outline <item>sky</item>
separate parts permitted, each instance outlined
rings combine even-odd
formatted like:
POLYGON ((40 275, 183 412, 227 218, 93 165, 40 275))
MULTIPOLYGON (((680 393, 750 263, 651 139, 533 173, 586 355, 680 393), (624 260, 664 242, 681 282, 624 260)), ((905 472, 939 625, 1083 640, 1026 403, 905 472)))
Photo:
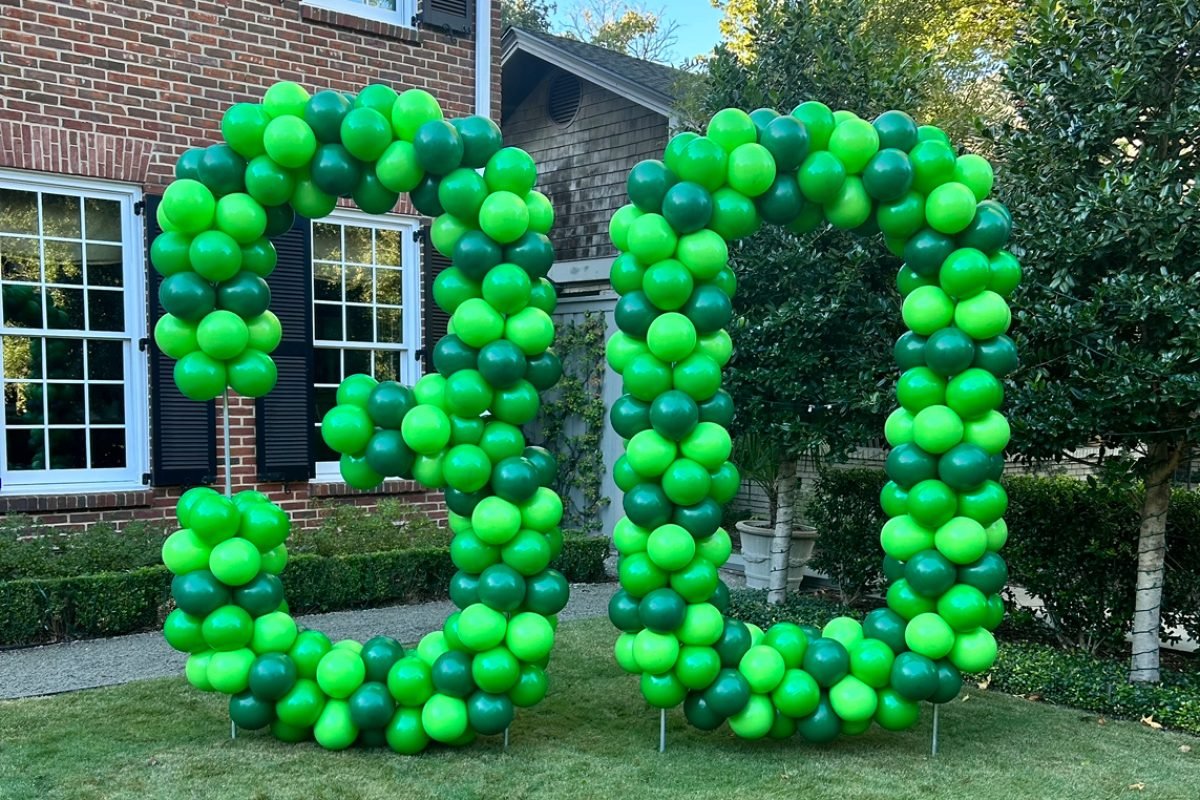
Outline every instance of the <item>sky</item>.
MULTIPOLYGON (((663 19, 676 21, 679 26, 676 32, 678 39, 669 57, 670 62, 677 64, 687 59, 711 51, 719 39, 718 24, 722 14, 713 8, 709 0, 642 0, 632 4, 653 11, 662 10, 663 19)), ((571 6, 570 0, 559 0, 556 21, 561 25, 566 17, 564 10, 571 6)))

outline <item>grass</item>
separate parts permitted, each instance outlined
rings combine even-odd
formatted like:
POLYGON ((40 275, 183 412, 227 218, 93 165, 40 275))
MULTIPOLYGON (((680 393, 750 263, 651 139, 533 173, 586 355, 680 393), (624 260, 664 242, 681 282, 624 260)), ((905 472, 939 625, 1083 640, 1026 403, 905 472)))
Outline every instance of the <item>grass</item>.
POLYGON ((927 713, 915 730, 897 734, 879 730, 819 747, 801 742, 741 742, 726 731, 705 734, 687 726, 679 710, 669 714, 667 753, 657 754, 658 715, 641 700, 634 678, 620 673, 609 654, 614 632, 605 620, 564 624, 552 669, 552 688, 546 702, 517 716, 508 753, 496 736, 461 751, 433 750, 412 759, 384 751, 323 752, 313 744, 283 745, 263 733, 245 733, 232 742, 223 698, 192 691, 181 678, 141 682, 108 689, 0 703, 0 799, 9 800, 68 798, 300 798, 304 800, 520 798, 656 800, 810 797, 828 800, 907 799, 1100 800, 1125 797, 1190 800, 1200 797, 1200 739, 989 692, 969 691, 941 710, 941 755, 929 757, 931 718, 927 713))

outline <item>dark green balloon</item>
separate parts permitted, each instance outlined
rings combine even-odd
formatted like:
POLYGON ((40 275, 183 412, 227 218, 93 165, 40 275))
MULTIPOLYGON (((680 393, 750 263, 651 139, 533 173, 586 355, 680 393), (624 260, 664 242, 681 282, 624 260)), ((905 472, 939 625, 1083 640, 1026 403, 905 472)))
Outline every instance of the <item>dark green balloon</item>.
POLYGON ((291 230, 295 223, 296 214, 290 205, 265 207, 267 223, 264 235, 269 238, 277 237, 291 230))
POLYGON ((1002 248, 1008 242, 1012 232, 1012 220, 1002 205, 995 200, 984 200, 977 205, 975 216, 967 228, 957 235, 958 246, 975 248, 990 254, 1002 248))
POLYGON ((769 151, 774 159, 777 173, 794 172, 808 155, 809 147, 809 138, 807 129, 797 118, 786 116, 777 116, 760 128, 759 143, 769 151))
POLYGON ((638 615, 643 626, 659 633, 669 633, 678 629, 683 623, 687 606, 686 601, 675 591, 669 588, 660 588, 652 591, 642 598, 639 605, 638 615))
POLYGON ((291 690, 297 679, 296 663, 286 654, 273 652, 261 655, 252 663, 249 675, 249 689, 256 697, 269 701, 279 700, 291 690))
POLYGON ((688 181, 673 184, 666 192, 662 202, 662 214, 677 234, 683 234, 695 232, 705 227, 711 219, 713 211, 713 198, 701 185, 688 181))
POLYGON ((365 681, 372 682, 386 682, 388 673, 393 665, 404 655, 404 648, 397 640, 386 636, 377 636, 364 643, 363 648, 360 654, 366 668, 365 681))
POLYGON ((497 611, 506 612, 513 611, 520 607, 525 597, 526 585, 523 576, 507 564, 495 564, 484 570, 479 579, 478 592, 480 601, 497 611))
POLYGON ((471 230, 463 234, 455 245, 453 253, 453 263, 466 277, 480 282, 492 268, 500 264, 503 258, 503 251, 501 246, 481 231, 471 230))
POLYGON ((821 687, 830 688, 849 673, 849 655, 846 649, 839 641, 821 636, 810 643, 805 653, 802 666, 805 671, 809 672, 821 687))
POLYGON ((670 521, 684 528, 696 539, 702 539, 713 534, 721 525, 723 514, 721 507, 715 500, 710 497, 692 505, 675 507, 670 521))
POLYGON ((171 592, 177 606, 189 614, 203 618, 220 607, 229 603, 231 599, 229 589, 216 578, 211 571, 205 569, 175 576, 171 584, 171 592))
POLYGON ((794 223, 804 209, 805 201, 794 173, 788 172, 780 172, 769 189, 755 200, 758 211, 763 220, 772 224, 786 226, 794 223))
POLYGON ((466 344, 456 334, 448 334, 440 338, 433 348, 433 360, 434 366, 438 373, 447 377, 461 370, 476 369, 479 351, 466 344))
POLYGON ((494 388, 501 389, 513 387, 524 378, 528 365, 527 357, 517 345, 506 339, 499 339, 485 345, 478 354, 476 367, 487 382, 494 388))
POLYGON ((481 500, 488 495, 484 490, 469 493, 460 491, 451 487, 447 487, 443 490, 447 507, 453 512, 462 516, 469 516, 481 500))
POLYGON ((948 327, 939 330, 930 335, 925 350, 925 364, 936 373, 944 377, 956 375, 970 367, 975 357, 975 344, 972 338, 958 328, 948 327))
POLYGON ((975 488, 990 476, 992 468, 992 460, 988 453, 977 445, 969 443, 961 443, 942 455, 938 461, 937 470, 939 478, 953 489, 960 492, 967 491, 975 488))
POLYGON ((888 455, 885 468, 887 476, 902 488, 908 489, 921 481, 937 477, 939 461, 937 457, 922 450, 914 443, 906 443, 893 448, 888 455))
POLYGON ((718 584, 713 594, 707 601, 723 613, 727 613, 730 605, 730 595, 728 586, 722 581, 718 579, 718 584))
POLYGON ((472 656, 465 652, 451 650, 439 656, 432 666, 432 678, 435 689, 439 692, 455 697, 464 698, 470 695, 476 688, 471 671, 472 656))
POLYGON ((216 196, 220 196, 244 191, 244 173, 247 161, 227 144, 209 146, 205 149, 199 165, 199 179, 216 196))
POLYGON ((904 577, 905 563, 885 554, 882 560, 882 570, 888 582, 892 583, 904 577))
POLYGON ((960 671, 946 659, 941 659, 937 664, 937 675, 938 685, 937 689, 930 698, 930 702, 941 704, 948 702, 957 696, 963 685, 963 681, 960 671))
MULTIPOLYGON (((723 717, 727 717, 737 713, 748 703, 750 695, 750 687, 746 678, 735 668, 726 667, 719 672, 717 677, 711 685, 704 691, 703 696, 709 708, 715 713, 723 717)), ((722 664, 727 663, 722 657, 722 664)))
POLYGON ((925 228, 917 233, 905 243, 903 257, 906 264, 917 274, 927 277, 935 277, 942 264, 957 247, 953 239, 930 228, 925 228))
POLYGON ((464 609, 468 606, 480 602, 478 590, 479 586, 479 577, 459 569, 451 578, 449 585, 449 597, 458 609, 464 609))
POLYGON ((274 703, 270 701, 256 697, 251 691, 247 690, 230 697, 228 706, 230 718, 238 727, 250 730, 263 729, 275 719, 274 703))
POLYGON ((439 176, 447 174, 460 166, 465 153, 464 145, 457 129, 451 124, 443 120, 432 120, 425 123, 417 130, 413 143, 416 159, 419 165, 429 174, 439 176))
POLYGON ((913 170, 906 153, 898 149, 888 148, 879 150, 869 161, 862 174, 863 186, 869 196, 880 202, 894 202, 904 197, 912 186, 913 178, 913 170))
POLYGON ((734 412, 734 406, 731 394, 720 388, 713 397, 699 404, 699 419, 703 422, 712 422, 726 428, 732 423, 734 412))
POLYGON ((958 570, 958 581, 974 587, 986 595, 994 594, 1000 591, 1006 584, 1008 580, 1008 570, 1004 559, 996 553, 988 551, 979 560, 967 565, 960 566, 958 570))
POLYGON ((369 439, 365 455, 366 462, 375 472, 386 477, 406 477, 411 475, 416 455, 405 442, 399 430, 377 430, 369 439))
POLYGON ((903 652, 898 655, 893 663, 891 674, 891 686, 904 698, 918 702, 930 699, 938 689, 938 670, 936 664, 925 656, 912 652, 903 652))
POLYGON ((188 271, 174 274, 164 279, 159 287, 159 301, 166 312, 187 321, 198 322, 215 308, 216 294, 212 286, 195 272, 188 271))
POLYGON ((666 167, 660 160, 648 159, 640 162, 631 169, 627 177, 627 192, 632 203, 645 213, 659 213, 662 209, 664 198, 670 188, 676 184, 678 179, 666 167))
POLYGON ((797 720, 797 733, 807 741, 815 743, 826 743, 834 740, 841 732, 841 720, 834 711, 827 695, 823 694, 817 709, 812 714, 797 720))
POLYGON ((372 165, 364 165, 361 178, 352 192, 352 198, 359 209, 371 214, 382 214, 392 211, 399 199, 399 193, 391 190, 381 183, 372 165))
POLYGON ((703 693, 693 692, 688 695, 684 703, 684 714, 689 723, 700 730, 705 731, 715 730, 724 722, 725 717, 715 712, 708 703, 703 693))
POLYGON ((553 484, 557 476, 557 462, 555 458, 546 448, 538 446, 525 447, 523 457, 531 462, 537 470, 539 485, 547 487, 553 484))
POLYGON ((863 630, 865 637, 879 640, 883 642, 895 653, 902 653, 907 647, 904 637, 904 633, 907 622, 898 614, 889 608, 883 607, 874 610, 867 614, 863 621, 863 630))
POLYGON ((515 242, 507 246, 504 250, 504 261, 521 267, 533 278, 541 278, 547 275, 554 261, 554 249, 550 239, 546 235, 532 231, 528 231, 515 242))
MULTIPOLYGON (((609 420, 614 431, 623 438, 627 439, 631 438, 636 434, 651 427, 650 404, 635 398, 631 395, 624 394, 609 408, 609 420)), ((659 395, 655 402, 666 395, 659 395)), ((659 434, 667 435, 660 430, 659 434)))
POLYGON ((546 569, 536 575, 526 578, 526 594, 523 608, 545 616, 557 614, 565 607, 568 600, 569 586, 565 576, 556 569, 546 569))
POLYGON ((248 583, 236 588, 233 593, 234 602, 245 610, 253 617, 257 617, 276 611, 284 599, 284 591, 282 581, 275 575, 265 572, 261 572, 248 583))
POLYGON ((494 466, 491 477, 491 485, 494 492, 499 496, 513 503, 521 503, 532 497, 539 486, 538 470, 531 461, 523 457, 509 457, 501 460, 494 466))
POLYGON ((641 620, 640 613, 640 601, 623 588, 617 591, 610 599, 608 606, 608 616, 613 625, 620 631, 635 633, 643 629, 644 625, 641 620))
POLYGON ((779 118, 780 114, 776 110, 766 107, 762 107, 750 112, 749 116, 755 127, 760 143, 764 128, 773 120, 779 118))
POLYGON ((629 398, 632 402, 647 409, 646 421, 663 437, 678 442, 683 440, 694 429, 700 420, 700 410, 695 400, 683 391, 671 390, 656 397, 648 407, 645 403, 629 398))
POLYGON ((248 320, 258 316, 269 308, 271 297, 270 287, 262 277, 248 270, 241 270, 232 278, 219 284, 216 294, 217 304, 219 308, 234 312, 244 320, 248 320))
POLYGON ((434 217, 440 216, 444 211, 438 196, 439 179, 432 175, 426 175, 417 186, 409 195, 411 201, 416 210, 425 216, 434 217))
POLYGON ((749 630, 743 622, 726 616, 721 636, 713 646, 721 660, 723 666, 736 668, 742 658, 751 646, 751 635, 749 630))
POLYGON ((488 161, 502 147, 502 135, 499 127, 488 117, 474 115, 455 119, 451 123, 457 131, 462 142, 463 150, 461 165, 473 169, 485 167, 488 161))
POLYGON ((350 719, 357 728, 369 730, 385 728, 391 720, 396 708, 396 704, 384 682, 374 680, 363 683, 348 699, 350 719))
POLYGON ((471 695, 467 702, 469 728, 482 735, 493 735, 501 733, 511 724, 515 714, 513 703, 507 696, 487 693, 480 691, 471 695))
POLYGON ((908 331, 899 337, 894 345, 893 352, 895 360, 902 370, 925 365, 925 357, 926 337, 922 336, 911 331, 908 331))
POLYGON ((983 340, 976 343, 974 359, 972 365, 986 370, 998 377, 1003 377, 1015 370, 1019 363, 1016 348, 1012 340, 1007 336, 1002 334, 990 339, 983 340))
POLYGON ((204 148, 189 148, 177 160, 174 173, 177 179, 183 179, 200 180, 200 166, 204 153, 204 148))
POLYGON ((911 116, 902 111, 890 110, 878 116, 873 123, 880 140, 880 148, 894 148, 906 153, 918 143, 918 126, 911 116))
POLYGON ((732 318, 732 303, 728 295, 714 284, 701 284, 695 288, 692 294, 681 310, 692 322, 698 334, 713 333, 725 327, 732 318))
POLYGON ((650 326, 660 312, 650 301, 643 291, 638 290, 625 295, 617 302, 614 314, 614 318, 620 330, 639 339, 645 339, 650 326))
POLYGON ((673 507, 658 484, 639 483, 623 495, 623 509, 632 522, 643 527, 652 529, 667 523, 670 519, 673 507))
POLYGON ((538 391, 546 391, 552 388, 561 378, 563 374, 563 368, 561 360, 552 350, 547 350, 541 354, 527 358, 527 368, 524 376, 538 391))
POLYGON ((328 144, 341 142, 341 122, 352 107, 351 101, 342 93, 330 90, 324 90, 314 94, 309 100, 304 109, 304 120, 313 131, 319 142, 328 144))
POLYGON ((956 582, 958 568, 935 549, 929 549, 916 554, 905 563, 905 578, 914 591, 927 597, 938 598, 956 582))
POLYGON ((411 389, 395 381, 382 381, 372 388, 368 398, 367 409, 368 415, 375 424, 386 429, 399 430, 404 416, 417 404, 411 389))
POLYGON ((312 162, 311 171, 313 183, 325 193, 336 196, 348 196, 358 184, 363 174, 363 164, 356 159, 340 144, 327 144, 319 147, 312 162))

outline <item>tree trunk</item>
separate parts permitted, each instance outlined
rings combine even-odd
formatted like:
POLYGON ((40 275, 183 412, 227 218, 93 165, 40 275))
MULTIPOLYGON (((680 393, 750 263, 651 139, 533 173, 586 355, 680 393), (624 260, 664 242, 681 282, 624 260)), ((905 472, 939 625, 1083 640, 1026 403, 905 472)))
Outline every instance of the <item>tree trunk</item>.
POLYGON ((786 597, 792 529, 797 468, 796 462, 787 459, 780 464, 776 487, 777 500, 776 501, 774 533, 771 544, 770 566, 767 601, 771 604, 781 604, 786 597))
POLYGON ((1158 682, 1160 678, 1161 605, 1165 570, 1166 526, 1173 476, 1185 448, 1182 440, 1151 443, 1146 457, 1145 496, 1139 529, 1136 591, 1131 648, 1131 667, 1129 676, 1130 682, 1158 682))

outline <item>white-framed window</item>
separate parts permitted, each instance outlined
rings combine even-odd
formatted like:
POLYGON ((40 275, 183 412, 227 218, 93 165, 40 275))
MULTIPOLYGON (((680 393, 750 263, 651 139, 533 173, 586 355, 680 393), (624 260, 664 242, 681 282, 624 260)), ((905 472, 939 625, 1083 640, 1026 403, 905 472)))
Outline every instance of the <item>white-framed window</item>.
POLYGON ((417 10, 417 0, 303 0, 303 4, 405 27, 412 27, 412 20, 417 10))
POLYGON ((0 377, 3 383, 2 436, 0 440, 0 490, 3 494, 46 493, 143 487, 148 463, 147 360, 138 343, 146 334, 146 302, 141 220, 133 212, 141 193, 135 187, 66 176, 0 170, 0 377))
MULTIPOLYGON (((325 413, 336 404, 336 388, 347 375, 369 373, 379 380, 395 380, 410 386, 421 376, 416 359, 421 337, 420 290, 420 249, 415 237, 420 222, 415 218, 396 215, 370 215, 362 212, 339 209, 326 218, 312 222, 314 387, 315 418, 318 429, 325 413)), ((325 445, 318 432, 314 439, 317 480, 340 480, 337 455, 325 445)))

